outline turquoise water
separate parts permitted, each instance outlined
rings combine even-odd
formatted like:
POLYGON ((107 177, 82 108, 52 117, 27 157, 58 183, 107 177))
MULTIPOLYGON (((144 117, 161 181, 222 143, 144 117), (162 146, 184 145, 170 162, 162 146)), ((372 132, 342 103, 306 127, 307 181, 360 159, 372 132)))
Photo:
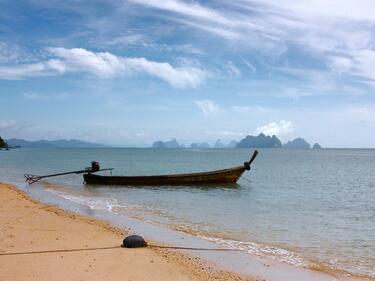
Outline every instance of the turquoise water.
MULTIPOLYGON (((46 190, 66 199, 98 209, 104 209, 119 215, 125 215, 168 226, 181 231, 185 231, 220 244, 239 248, 252 254, 274 258, 295 265, 335 271, 339 274, 358 274, 375 279, 375 150, 347 149, 300 150, 262 149, 250 172, 246 172, 236 185, 226 185, 214 187, 124 187, 120 188, 103 186, 95 187, 83 185, 81 175, 73 175, 50 179, 40 185, 46 190)), ((45 174, 85 168, 93 160, 99 161, 102 167, 113 167, 115 175, 145 175, 203 171, 237 166, 250 158, 252 151, 245 149, 172 150, 107 148, 103 149, 17 149, 9 151, 0 151, 0 180, 23 184, 23 173, 45 174)))

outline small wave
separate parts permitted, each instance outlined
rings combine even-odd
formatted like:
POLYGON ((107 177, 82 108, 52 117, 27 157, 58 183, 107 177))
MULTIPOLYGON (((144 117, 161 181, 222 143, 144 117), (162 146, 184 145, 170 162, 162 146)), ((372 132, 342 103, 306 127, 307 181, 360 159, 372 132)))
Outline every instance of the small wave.
POLYGON ((366 264, 360 265, 362 264, 343 263, 336 260, 331 260, 327 262, 309 259, 296 252, 278 247, 265 245, 263 244, 254 242, 233 240, 226 238, 213 237, 208 233, 202 233, 202 230, 197 228, 193 228, 181 225, 170 225, 173 229, 192 234, 200 238, 210 241, 227 248, 238 249, 249 254, 261 257, 266 257, 295 266, 307 268, 332 274, 332 275, 347 278, 360 278, 357 280, 374 280, 375 274, 374 269, 369 269, 366 264))
POLYGON ((266 256, 295 266, 306 267, 310 264, 297 254, 287 250, 280 248, 270 246, 266 246, 253 242, 248 242, 232 240, 220 238, 206 237, 208 236, 198 235, 198 237, 202 238, 209 241, 213 242, 228 248, 232 248, 239 249, 250 254, 263 257, 266 256))
POLYGON ((53 194, 73 202, 83 205, 88 206, 90 209, 95 210, 104 210, 112 212, 114 207, 115 208, 125 208, 128 206, 120 204, 119 203, 116 199, 112 198, 98 197, 89 197, 81 195, 76 195, 63 191, 52 189, 47 189, 46 191, 53 193, 53 194))

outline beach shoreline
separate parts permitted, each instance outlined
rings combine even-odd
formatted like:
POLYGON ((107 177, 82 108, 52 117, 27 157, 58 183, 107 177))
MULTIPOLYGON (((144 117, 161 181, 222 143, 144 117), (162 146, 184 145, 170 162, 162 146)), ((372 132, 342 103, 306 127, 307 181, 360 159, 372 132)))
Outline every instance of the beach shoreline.
POLYGON ((104 221, 85 216, 37 201, 15 187, 8 184, 0 183, 0 192, 2 203, 0 209, 0 254, 20 253, 42 251, 83 249, 75 252, 56 252, 28 254, 0 255, 0 280, 104 280, 167 280, 255 280, 220 270, 209 264, 198 259, 165 249, 153 249, 149 248, 135 249, 125 249, 120 247, 123 238, 129 233, 129 229, 122 229, 115 227, 104 221), (88 249, 107 247, 110 249, 94 250, 88 249))
MULTIPOLYGON (((148 243, 168 246, 189 245, 208 245, 190 239, 188 234, 182 234, 170 235, 170 230, 154 233, 157 229, 145 222, 140 224, 152 227, 148 230, 140 228, 124 218, 120 225, 106 216, 102 217, 94 213, 81 212, 61 204, 47 203, 36 196, 9 184, 0 183, 0 189, 1 197, 5 204, 0 207, 0 223, 2 236, 0 236, 0 253, 62 249, 71 249, 105 247, 119 247, 118 249, 106 249, 95 251, 82 251, 82 255, 92 258, 98 264, 103 251, 109 254, 116 252, 117 257, 111 257, 110 260, 116 260, 117 265, 110 266, 111 275, 107 275, 109 268, 102 268, 98 265, 97 270, 102 270, 97 276, 105 276, 109 280, 124 280, 122 276, 131 276, 127 280, 158 280, 154 275, 160 276, 161 280, 252 280, 283 281, 306 280, 310 281, 355 280, 363 280, 355 278, 338 276, 334 274, 293 266, 270 259, 254 257, 246 253, 228 252, 181 251, 159 248, 135 249, 121 252, 120 245, 125 235, 142 232, 140 234, 154 232, 152 236, 146 236, 148 243), (128 252, 137 255, 138 263, 129 259, 128 252), (133 268, 132 272, 123 272, 122 259, 125 263, 127 268, 133 268), (158 272, 151 266, 158 260, 158 272), (141 269, 139 263, 147 266, 141 269), (102 240, 109 242, 103 245, 102 240), (66 229, 66 225, 71 226, 66 229)), ((12 275, 16 270, 19 258, 27 267, 21 272, 29 272, 28 280, 65 280, 50 270, 58 265, 68 266, 82 260, 78 253, 63 253, 64 260, 47 260, 43 257, 43 263, 39 263, 33 260, 32 255, 8 256, 13 263, 7 264, 0 263, 0 281, 2 276, 7 276, 6 280, 26 280, 12 275), (44 269, 40 271, 39 266, 42 264, 44 269), (50 268, 44 264, 52 263, 50 268), (34 279, 29 277, 36 275, 34 279)), ((87 259, 75 275, 70 276, 69 280, 84 280, 88 275, 86 270, 94 269, 92 263, 87 259)), ((60 253, 49 253, 44 256, 60 257, 60 253)), ((108 260, 102 260, 103 264, 108 264, 108 260)), ((0 256, 5 261, 7 256, 0 256)), ((91 280, 97 280, 92 276, 91 280)))

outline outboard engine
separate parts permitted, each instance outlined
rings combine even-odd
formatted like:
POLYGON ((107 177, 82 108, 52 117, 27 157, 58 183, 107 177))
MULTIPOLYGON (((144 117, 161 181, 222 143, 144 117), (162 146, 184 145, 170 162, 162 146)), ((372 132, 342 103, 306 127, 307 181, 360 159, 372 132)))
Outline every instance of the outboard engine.
POLYGON ((100 167, 99 162, 95 161, 92 161, 91 164, 91 171, 89 171, 94 173, 100 170, 100 167))

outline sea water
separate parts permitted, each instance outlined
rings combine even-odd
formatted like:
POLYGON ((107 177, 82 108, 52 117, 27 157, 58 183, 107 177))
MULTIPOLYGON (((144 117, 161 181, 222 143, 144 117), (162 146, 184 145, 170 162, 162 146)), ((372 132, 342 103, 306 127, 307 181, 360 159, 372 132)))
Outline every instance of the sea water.
MULTIPOLYGON (((265 256, 298 266, 333 271, 340 275, 360 275, 375 280, 375 149, 332 149, 310 150, 262 149, 252 165, 251 171, 244 174, 237 184, 206 186, 149 187, 145 186, 137 187, 85 186, 81 175, 70 175, 47 179, 40 184, 47 192, 93 209, 104 210, 120 216, 129 216, 148 222, 186 232, 228 247, 237 248, 254 255, 265 256)), ((148 175, 206 171, 237 166, 248 160, 252 153, 252 149, 145 149, 111 148, 89 149, 20 149, 0 152, 0 180, 24 186, 23 174, 28 173, 40 175, 81 169, 90 165, 91 160, 99 161, 102 168, 114 168, 113 175, 148 175)))

